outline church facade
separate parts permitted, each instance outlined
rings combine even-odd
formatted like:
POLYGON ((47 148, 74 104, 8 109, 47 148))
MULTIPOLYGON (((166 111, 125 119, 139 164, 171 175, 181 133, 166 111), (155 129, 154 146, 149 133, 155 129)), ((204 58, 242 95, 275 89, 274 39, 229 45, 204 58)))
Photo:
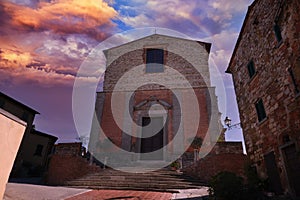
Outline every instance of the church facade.
POLYGON ((191 151, 190 145, 199 140, 202 145, 202 149, 211 147, 218 140, 224 140, 223 130, 220 120, 220 115, 215 94, 215 88, 211 86, 208 62, 211 44, 187 39, 173 37, 164 35, 154 34, 104 51, 106 58, 106 69, 104 79, 103 91, 96 93, 95 115, 89 147, 97 159, 106 151, 106 157, 105 162, 113 162, 119 159, 127 159, 126 163, 131 162, 138 162, 157 161, 166 162, 179 157, 186 152, 191 151), (128 152, 130 156, 121 156, 122 158, 110 158, 115 151, 128 152))

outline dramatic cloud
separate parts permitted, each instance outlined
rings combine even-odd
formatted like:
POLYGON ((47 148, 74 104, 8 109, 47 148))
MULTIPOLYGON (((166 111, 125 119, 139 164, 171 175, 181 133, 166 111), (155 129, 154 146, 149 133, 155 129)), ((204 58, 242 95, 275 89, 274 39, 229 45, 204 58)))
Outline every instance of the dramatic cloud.
POLYGON ((168 0, 163 1, 155 0, 146 1, 146 0, 131 1, 117 8, 120 14, 120 20, 131 27, 136 27, 155 26, 169 28, 179 31, 181 31, 192 36, 207 36, 219 33, 225 28, 233 26, 231 19, 235 16, 244 16, 247 7, 251 2, 253 0, 239 0, 234 2, 222 0, 222 1, 216 0, 202 1, 188 0, 184 1, 168 0))
POLYGON ((31 53, 17 50, 13 49, 0 49, 0 74, 1 72, 0 81, 0 85, 8 85, 13 84, 15 85, 27 83, 36 83, 47 87, 51 85, 55 85, 66 84, 71 83, 74 78, 70 73, 63 73, 66 69, 65 65, 62 67, 64 71, 61 72, 53 70, 49 65, 42 62, 34 59, 31 53))
POLYGON ((0 21, 2 25, 0 32, 1 33, 0 44, 0 72, 3 74, 0 79, 0 84, 38 83, 47 87, 62 84, 72 85, 78 69, 80 65, 93 48, 102 40, 111 35, 115 25, 111 20, 117 16, 117 12, 105 2, 101 0, 85 0, 87 1, 75 0, 35 1, 21 1, 15 0, 10 2, 0 2, 0 21))
POLYGON ((154 0, 150 1, 140 1, 136 6, 135 2, 128 3, 128 5, 124 5, 120 7, 120 20, 126 24, 132 27, 139 27, 154 26, 174 29, 175 30, 185 30, 185 33, 190 33, 190 32, 204 28, 201 23, 204 16, 196 14, 194 14, 194 9, 197 8, 197 2, 188 0, 183 3, 180 1, 172 1, 168 0, 164 1, 159 1, 154 0))
POLYGON ((106 33, 102 31, 96 31, 102 28, 106 30, 109 26, 113 26, 111 19, 117 15, 116 11, 105 2, 101 0, 54 0, 56 1, 44 2, 40 2, 32 7, 8 2, 2 4, 4 11, 10 15, 12 23, 15 27, 31 30, 40 31, 47 30, 51 30, 57 33, 85 33, 89 35, 93 35, 100 40, 106 33))
POLYGON ((205 41, 211 42, 212 44, 212 50, 210 56, 210 60, 212 60, 218 67, 221 72, 225 71, 227 67, 235 44, 238 36, 238 32, 236 32, 228 30, 226 31, 222 31, 222 32, 203 39, 205 41))
POLYGON ((2 49, 0 53, 1 62, 3 63, 3 67, 10 68, 16 68, 23 67, 24 63, 26 65, 32 62, 32 58, 30 54, 31 53, 8 49, 6 50, 2 49))
POLYGON ((231 13, 231 16, 227 14, 228 18, 231 18, 232 16, 234 14, 242 12, 245 10, 245 7, 249 6, 252 1, 253 0, 235 0, 234 3, 230 1, 226 0, 209 0, 208 3, 208 5, 212 7, 212 8, 216 10, 216 12, 220 13, 224 13, 223 16, 226 16, 225 12, 226 13, 231 13))

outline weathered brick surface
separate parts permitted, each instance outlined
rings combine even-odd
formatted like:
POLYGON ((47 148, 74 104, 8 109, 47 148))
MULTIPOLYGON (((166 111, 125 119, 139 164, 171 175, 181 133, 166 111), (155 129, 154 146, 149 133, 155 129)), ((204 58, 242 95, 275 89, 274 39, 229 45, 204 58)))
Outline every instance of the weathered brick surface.
MULTIPOLYGON (((163 144, 168 144, 172 139, 178 130, 180 122, 183 124, 180 131, 184 133, 182 137, 175 145, 182 145, 187 148, 187 141, 196 134, 203 139, 208 135, 206 143, 216 140, 222 129, 220 121, 220 114, 218 108, 217 99, 215 95, 215 88, 210 86, 210 79, 208 63, 208 59, 210 44, 189 40, 160 35, 155 34, 105 51, 107 62, 107 68, 105 74, 103 92, 97 93, 96 110, 101 128, 99 135, 100 141, 104 140, 103 133, 116 145, 128 151, 132 151, 139 152, 140 146, 135 144, 137 139, 136 138, 140 137, 141 131, 136 125, 141 125, 141 118, 147 116, 150 108, 149 104, 136 108, 143 101, 159 104, 165 108, 156 111, 158 117, 160 115, 167 119, 167 123, 164 129, 167 140, 163 144), (160 48, 164 49, 164 72, 160 73, 145 73, 145 66, 146 48, 160 48), (131 146, 123 139, 131 137, 123 134, 124 126, 129 127, 130 134, 137 137, 132 137, 131 146), (123 123, 126 109, 128 109, 133 121, 130 125, 123 123), (162 114, 166 111, 166 115, 162 114), (132 92, 131 96, 128 95, 132 92)), ((174 146, 170 145, 168 151, 172 152, 174 146)), ((94 139, 92 143, 98 143, 94 139)))
POLYGON ((241 154, 225 153, 227 154, 209 155, 197 162, 197 164, 196 164, 191 167, 187 168, 184 172, 189 175, 193 177, 198 178, 206 182, 209 182, 213 176, 217 175, 220 172, 227 171, 232 172, 240 176, 245 177, 244 172, 244 168, 247 158, 245 155, 241 154))
MULTIPOLYGON (((208 133, 209 123, 215 124, 215 122, 211 121, 209 112, 211 112, 210 107, 207 105, 212 103, 206 101, 211 101, 208 93, 206 88, 193 88, 196 95, 198 105, 197 105, 200 113, 199 122, 195 123, 195 118, 192 117, 195 115, 189 115, 183 116, 184 129, 185 141, 186 143, 192 137, 195 131, 197 131, 197 136, 203 138, 208 134, 209 137, 211 133, 208 133), (198 124, 198 128, 194 128, 193 124, 198 124)), ((106 136, 110 138, 116 145, 121 146, 121 142, 122 138, 121 134, 122 132, 122 123, 120 128, 116 123, 114 117, 117 116, 121 119, 123 115, 125 107, 124 98, 123 94, 118 95, 118 101, 120 102, 115 109, 118 114, 113 116, 111 105, 111 98, 112 94, 107 92, 105 95, 105 99, 103 107, 103 113, 104 113, 101 117, 101 127, 106 136)), ((134 105, 138 105, 142 101, 149 99, 154 96, 158 99, 166 102, 171 105, 175 105, 172 98, 173 92, 165 89, 166 90, 139 90, 134 93, 134 105)), ((177 131, 178 126, 172 126, 174 118, 173 115, 174 106, 168 110, 168 119, 167 123, 168 137, 169 141, 171 141, 177 131)), ((137 124, 141 123, 138 121, 143 112, 146 116, 149 108, 143 108, 143 110, 134 110, 132 114, 133 119, 137 124)), ((185 109, 185 112, 194 113, 196 108, 193 105, 189 104, 189 98, 185 96, 186 102, 182 101, 182 109, 185 109)), ((132 126, 132 135, 137 136, 137 130, 136 126, 132 126)), ((214 131, 218 133, 218 129, 214 131)), ((186 91, 180 91, 184 93, 186 91)), ((134 138, 132 142, 135 142, 134 138)))
MULTIPOLYGON (((249 8, 244 24, 228 69, 228 71, 232 73, 243 130, 248 154, 257 167, 260 176, 266 178, 267 174, 264 156, 270 152, 274 152, 282 187, 287 192, 293 193, 293 189, 290 190, 287 182, 288 178, 286 161, 282 155, 281 146, 295 143, 300 146, 300 102, 299 94, 296 93, 296 88, 300 88, 300 34, 299 30, 300 24, 300 4, 298 0, 290 0, 286 1, 274 0, 256 0, 249 8), (262 123, 258 121, 255 104, 260 97, 263 101, 267 117, 262 123), (253 60, 256 72, 253 78, 249 78, 247 69, 247 65, 250 60, 253 60), (273 27, 276 22, 281 29, 282 41, 278 42, 276 39, 273 27), (289 68, 294 74, 294 82, 289 72, 289 68)), ((295 162, 294 167, 300 168, 295 162)))
POLYGON ((112 91, 113 87, 124 73, 130 70, 129 77, 122 86, 126 91, 133 85, 137 85, 141 83, 150 83, 153 77, 157 77, 167 85, 178 88, 187 88, 186 82, 185 82, 180 74, 185 76, 189 82, 193 83, 193 86, 210 86, 210 78, 208 64, 208 60, 210 44, 196 41, 177 38, 155 34, 114 48, 109 49, 106 53, 107 63, 107 67, 104 84, 104 91, 112 91), (165 50, 165 73, 145 73, 145 48, 160 48, 165 50), (132 70, 135 66, 139 66, 136 70, 132 70), (202 79, 198 77, 200 73, 202 79), (178 70, 177 73, 172 69, 178 70), (168 65, 171 68, 167 68, 168 65))
POLYGON ((215 155, 222 154, 231 154, 229 153, 236 154, 241 154, 243 153, 243 149, 242 144, 241 142, 218 142, 212 149, 210 153, 211 154, 217 154, 215 155))
POLYGON ((168 52, 168 56, 165 60, 164 73, 145 73, 145 69, 146 67, 145 62, 143 59, 144 49, 139 49, 134 51, 126 53, 113 62, 107 68, 105 75, 104 87, 104 91, 108 91, 119 90, 125 91, 132 90, 136 86, 140 86, 145 85, 140 90, 151 89, 164 89, 160 85, 150 84, 154 80, 159 80, 161 84, 165 85, 166 87, 173 88, 207 87, 211 86, 210 85, 210 81, 209 74, 200 71, 197 67, 192 65, 188 60, 180 55, 175 54, 171 52, 168 52), (122 80, 122 85, 117 89, 115 87, 117 83, 122 80))
POLYGON ((75 179, 80 177, 89 173, 98 171, 100 168, 94 165, 90 165, 88 161, 80 155, 81 151, 81 143, 68 143, 59 145, 58 143, 55 154, 51 156, 51 158, 46 179, 46 183, 50 185, 63 185, 66 181, 75 179))
POLYGON ((209 154, 192 165, 187 167, 183 169, 183 172, 188 175, 199 179, 208 182, 210 181, 212 177, 219 173, 219 172, 226 171, 232 172, 240 176, 245 177, 244 170, 247 159, 247 156, 242 153, 242 146, 241 142, 218 142, 214 147, 209 154))
POLYGON ((50 161, 49 168, 47 176, 47 184, 52 185, 62 185, 66 182, 64 181, 72 180, 76 178, 80 177, 88 173, 89 173, 90 169, 88 166, 89 165, 86 160, 79 156, 63 155, 53 155, 50 161))
POLYGON ((81 154, 81 151, 82 143, 60 143, 56 145, 55 146, 55 152, 54 152, 55 154, 64 155, 74 155, 76 156, 81 154))

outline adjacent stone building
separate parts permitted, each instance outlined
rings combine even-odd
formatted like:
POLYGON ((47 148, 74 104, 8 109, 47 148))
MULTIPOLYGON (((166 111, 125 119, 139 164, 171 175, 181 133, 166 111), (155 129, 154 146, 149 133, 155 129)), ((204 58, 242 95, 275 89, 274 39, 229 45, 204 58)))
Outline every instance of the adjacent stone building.
POLYGON ((31 108, 0 92, 0 133, 1 137, 0 144, 0 161, 1 165, 0 176, 0 199, 4 198, 3 197, 4 193, 9 176, 13 167, 14 161, 17 155, 22 139, 26 137, 26 134, 29 134, 31 130, 33 121, 36 114, 40 114, 38 112, 31 108))
POLYGON ((25 136, 19 149, 18 154, 23 156, 17 156, 13 170, 10 177, 13 178, 39 177, 42 177, 46 171, 49 163, 49 159, 51 154, 53 150, 54 145, 58 138, 54 136, 38 131, 33 128, 30 133, 25 136))
POLYGON ((256 0, 250 5, 236 45, 226 73, 232 73, 240 115, 247 151, 261 178, 268 178, 270 190, 277 194, 288 193, 295 197, 300 197, 300 154, 299 150, 300 140, 300 11, 300 0, 256 0))
MULTIPOLYGON (((97 93, 95 110, 98 122, 93 121, 93 132, 90 139, 89 149, 93 155, 103 152, 103 147, 111 150, 104 137, 126 152, 132 152, 130 157, 123 156, 117 159, 130 159, 125 163, 144 161, 168 161, 179 156, 188 148, 190 140, 195 136, 202 139, 206 146, 213 144, 219 139, 224 141, 223 128, 220 122, 220 115, 215 94, 215 88, 211 86, 208 62, 211 44, 203 42, 157 34, 148 36, 104 51, 107 61, 103 91, 97 93), (160 130, 154 129, 161 126, 160 130), (146 154, 156 152, 151 155, 146 154), (99 126, 95 125, 99 122, 99 126)), ((113 154, 109 154, 107 162, 113 162, 113 154)))

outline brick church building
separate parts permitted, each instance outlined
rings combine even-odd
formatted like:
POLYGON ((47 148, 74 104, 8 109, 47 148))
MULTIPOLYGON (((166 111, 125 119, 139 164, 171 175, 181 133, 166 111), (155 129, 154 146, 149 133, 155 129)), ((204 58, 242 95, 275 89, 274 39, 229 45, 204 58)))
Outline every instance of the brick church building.
POLYGON ((202 146, 199 157, 206 155, 217 140, 224 140, 223 128, 220 121, 220 114, 215 93, 215 88, 211 86, 208 62, 211 44, 203 42, 180 38, 157 34, 148 36, 116 47, 105 50, 106 62, 103 91, 97 93, 96 97, 95 114, 89 148, 93 155, 102 162, 108 163, 115 163, 121 160, 126 164, 151 161, 168 162, 182 156, 183 152, 195 153, 190 147, 192 141, 201 140, 202 146), (115 152, 120 152, 119 157, 114 157, 115 152))
POLYGON ((227 72, 232 74, 234 83, 247 152, 260 177, 269 181, 269 190, 277 194, 290 194, 295 197, 300 197, 300 154, 299 150, 300 140, 300 49, 300 4, 299 0, 255 0, 249 8, 236 45, 228 68, 227 72))

